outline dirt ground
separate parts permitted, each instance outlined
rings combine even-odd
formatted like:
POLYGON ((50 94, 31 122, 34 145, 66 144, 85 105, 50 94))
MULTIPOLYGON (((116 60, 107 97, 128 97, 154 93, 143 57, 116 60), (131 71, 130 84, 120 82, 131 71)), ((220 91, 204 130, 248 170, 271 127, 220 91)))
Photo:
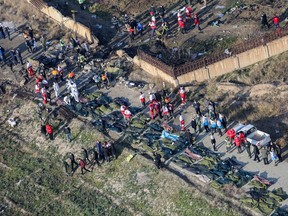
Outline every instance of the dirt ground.
MULTIPOLYGON (((116 206, 125 206, 118 213, 122 211, 123 215, 143 215, 151 215, 168 214, 175 211, 175 215, 192 215, 196 213, 200 215, 237 215, 224 198, 203 196, 203 191, 194 188, 178 176, 166 171, 158 171, 151 162, 136 156, 131 162, 127 163, 126 158, 131 152, 126 149, 120 149, 120 155, 119 159, 100 168, 96 167, 94 172, 79 179, 79 172, 72 178, 65 176, 62 170, 62 161, 69 152, 74 152, 77 156, 81 156, 80 147, 91 147, 96 140, 104 140, 109 139, 102 134, 91 130, 86 124, 78 119, 72 120, 69 124, 75 137, 71 144, 67 144, 63 133, 59 133, 53 143, 48 141, 43 137, 39 136, 39 122, 36 116, 36 104, 18 99, 11 101, 11 97, 1 97, 0 111, 1 115, 1 128, 6 128, 0 133, 20 134, 23 141, 19 152, 30 152, 33 156, 26 161, 34 161, 31 158, 40 158, 44 157, 49 161, 55 155, 52 159, 56 161, 57 173, 61 173, 60 179, 64 179, 66 184, 73 182, 77 185, 85 185, 85 193, 93 187, 105 197, 109 197, 116 206), (20 122, 16 129, 7 129, 7 117, 18 117, 20 122)), ((219 77, 204 83, 198 83, 186 88, 193 92, 190 100, 199 99, 203 108, 205 97, 218 102, 217 108, 225 114, 231 122, 236 120, 255 124, 258 128, 270 134, 272 139, 280 143, 285 150, 286 160, 288 156, 287 151, 288 134, 287 73, 286 63, 287 52, 267 61, 256 64, 248 68, 219 77)), ((246 9, 235 18, 233 14, 227 16, 228 22, 220 27, 207 26, 203 34, 197 34, 195 40, 204 40, 208 38, 228 35, 224 31, 231 30, 231 35, 239 36, 243 38, 257 33, 254 29, 257 24, 260 11, 264 10, 270 18, 275 11, 285 17, 285 7, 287 3, 277 1, 270 6, 263 1, 258 1, 258 9, 246 9), (252 14, 255 19, 251 19, 252 14)), ((11 182, 11 188, 27 175, 26 170, 14 161, 6 162, 1 155, 0 172, 11 182), (10 168, 15 172, 9 172, 10 168)), ((161 90, 163 82, 146 75, 144 71, 135 68, 128 78, 132 80, 142 80, 150 83, 143 89, 147 95, 149 91, 161 90)), ((117 84, 112 90, 103 91, 113 97, 125 95, 132 104, 139 105, 139 96, 140 90, 127 88, 123 85, 117 84)), ((40 15, 32 22, 29 16, 24 16, 30 13, 27 8, 17 11, 16 17, 6 15, 0 19, 7 19, 16 23, 31 23, 35 29, 47 20, 40 15), (23 22, 19 22, 19 16, 24 17, 23 22), (25 11, 24 15, 19 12, 25 11)), ((101 18, 91 21, 92 25, 103 24, 103 29, 99 33, 100 39, 106 35, 114 32, 110 24, 111 10, 106 13, 95 12, 101 18)), ((223 11, 215 9, 216 5, 223 5, 227 8, 231 7, 231 1, 208 1, 208 8, 201 18, 205 20, 204 25, 213 19, 216 14, 223 11)), ((77 197, 66 199, 65 193, 58 193, 53 195, 53 203, 63 196, 65 201, 57 204, 59 213, 62 206, 66 214, 73 203, 80 202, 77 197)), ((119 1, 119 8, 136 13, 140 11, 144 2, 139 0, 139 6, 127 1, 119 1)), ((0 44, 9 47, 19 47, 24 41, 14 33, 13 43, 1 40, 0 44)), ((0 71, 0 78, 14 79, 14 74, 6 67, 2 67, 0 71)), ((182 40, 179 45, 195 33, 191 31, 184 37, 177 37, 182 40)), ((70 190, 61 184, 63 191, 77 193, 72 188, 77 187, 72 184, 70 190)), ((80 214, 83 207, 79 204, 74 210, 80 214)), ((29 207, 17 204, 17 200, 13 203, 22 210, 29 207)), ((40 209, 49 209, 49 205, 41 203, 40 209)), ((115 39, 113 33, 111 38, 103 42, 107 44, 115 39)), ((1 199, 12 195, 5 189, 5 194, 1 199)), ((77 5, 70 3, 68 9, 74 9, 77 5)), ((54 163, 50 161, 45 169, 52 167, 54 163)), ((49 22, 48 28, 55 28, 54 24, 49 22)), ((285 168, 283 164, 284 170, 275 170, 284 174, 285 168)), ((40 176, 36 182, 40 182, 44 177, 40 176)), ((244 1, 245 3, 254 4, 254 1, 244 1)), ((31 57, 26 51, 24 58, 31 57)), ((8 9, 13 10, 13 5, 9 5, 8 9)), ((83 20, 89 15, 81 15, 83 20)), ((196 5, 197 12, 201 5, 196 5)), ((110 43, 118 44, 119 40, 110 43)), ((172 10, 181 7, 177 5, 172 10)), ((158 1, 159 5, 165 1, 158 1)), ((29 87, 33 90, 33 83, 29 87)), ((245 214, 239 210, 238 214, 245 214)), ((45 30, 40 28, 40 33, 45 30)), ((189 117, 191 113, 186 112, 189 117)), ((36 197, 35 202, 40 199, 36 197)), ((170 0, 170 4, 175 2, 170 0)), ((55 37, 52 33, 50 37, 55 37)), ((170 39, 172 44, 174 39, 170 39)), ((18 136, 17 141, 21 141, 18 136)))

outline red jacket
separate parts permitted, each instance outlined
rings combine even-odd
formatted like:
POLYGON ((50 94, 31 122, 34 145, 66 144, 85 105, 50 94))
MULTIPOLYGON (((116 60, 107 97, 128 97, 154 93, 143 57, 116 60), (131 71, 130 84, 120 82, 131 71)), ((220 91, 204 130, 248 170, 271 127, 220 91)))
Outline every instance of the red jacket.
POLYGON ((52 134, 53 132, 52 126, 48 124, 46 126, 46 131, 48 134, 52 134))
POLYGON ((85 168, 85 164, 86 165, 84 161, 81 159, 80 161, 79 159, 79 164, 81 168, 85 168))
POLYGON ((241 138, 236 136, 235 135, 234 141, 237 147, 241 146, 241 138))
POLYGON ((180 28, 184 28, 185 26, 185 22, 181 20, 182 21, 178 21, 178 24, 180 28))
POLYGON ((273 23, 275 24, 279 24, 279 20, 280 22, 279 17, 278 18, 277 16, 273 18, 273 23))
POLYGON ((194 17, 194 23, 195 25, 199 25, 200 23, 200 21, 198 17, 194 17))

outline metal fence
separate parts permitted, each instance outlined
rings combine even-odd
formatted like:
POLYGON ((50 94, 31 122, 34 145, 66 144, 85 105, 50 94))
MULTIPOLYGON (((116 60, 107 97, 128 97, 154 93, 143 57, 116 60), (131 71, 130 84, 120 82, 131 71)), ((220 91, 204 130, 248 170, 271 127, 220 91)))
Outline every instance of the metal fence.
POLYGON ((207 66, 222 60, 241 53, 268 43, 274 40, 288 35, 288 29, 286 25, 284 28, 262 35, 257 38, 251 39, 235 45, 230 49, 231 55, 223 53, 218 53, 203 57, 199 59, 193 61, 187 62, 181 65, 175 66, 169 66, 162 62, 161 60, 146 53, 142 50, 138 50, 138 54, 139 58, 147 62, 160 69, 167 74, 175 78, 179 76, 187 73, 207 66))

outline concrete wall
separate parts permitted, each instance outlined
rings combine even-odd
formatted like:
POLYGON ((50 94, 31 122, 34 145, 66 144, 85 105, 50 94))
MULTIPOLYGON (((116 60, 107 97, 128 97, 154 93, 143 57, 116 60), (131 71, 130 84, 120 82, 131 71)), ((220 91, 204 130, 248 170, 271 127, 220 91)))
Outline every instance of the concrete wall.
POLYGON ((148 63, 142 60, 138 60, 141 62, 140 67, 152 75, 160 77, 165 80, 175 85, 180 84, 187 84, 193 82, 191 81, 196 81, 201 82, 224 74, 232 72, 235 70, 240 69, 264 60, 268 58, 282 53, 288 50, 288 35, 283 37, 275 40, 271 42, 252 49, 234 56, 230 57, 207 66, 208 67, 198 69, 179 76, 178 76, 176 82, 173 78, 162 71, 160 72, 153 68, 153 66, 148 63))
MULTIPOLYGON (((42 2, 40 7, 34 6, 36 7, 42 12, 55 21, 61 25, 62 25, 74 32, 76 34, 86 39, 89 43, 93 43, 96 45, 98 45, 99 41, 91 32, 89 28, 80 23, 74 21, 72 18, 63 16, 58 10, 53 7, 48 7, 48 5, 46 3, 42 2)), ((30 2, 29 0, 26 1, 30 2)))

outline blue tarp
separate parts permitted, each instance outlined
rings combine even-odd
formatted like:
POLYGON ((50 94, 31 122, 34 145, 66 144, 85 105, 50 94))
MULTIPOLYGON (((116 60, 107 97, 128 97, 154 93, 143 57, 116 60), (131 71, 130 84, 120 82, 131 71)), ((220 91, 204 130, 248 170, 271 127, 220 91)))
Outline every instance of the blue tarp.
POLYGON ((163 130, 161 136, 161 138, 165 138, 173 141, 177 141, 179 138, 179 136, 174 134, 171 134, 166 131, 163 130))

